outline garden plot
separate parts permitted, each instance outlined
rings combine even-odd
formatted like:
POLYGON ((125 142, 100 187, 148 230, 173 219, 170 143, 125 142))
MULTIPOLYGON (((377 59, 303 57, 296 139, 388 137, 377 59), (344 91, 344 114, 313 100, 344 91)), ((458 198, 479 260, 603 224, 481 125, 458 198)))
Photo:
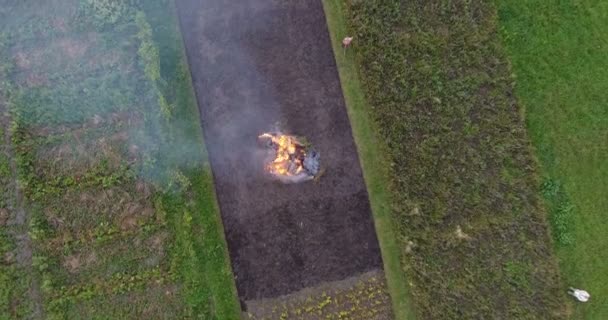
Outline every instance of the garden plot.
POLYGON ((129 293, 119 294, 114 296, 98 298, 96 301, 87 300, 71 305, 66 312, 66 318, 71 319, 82 319, 87 317, 92 314, 101 314, 109 319, 184 319, 188 317, 183 308, 183 301, 184 297, 180 294, 180 288, 173 285, 159 285, 147 289, 145 292, 129 293), (115 306, 108 310, 107 306, 115 306), (157 302, 163 301, 162 305, 157 302))
POLYGON ((333 282, 323 283, 278 298, 247 301, 246 310, 243 317, 247 319, 297 319, 301 320, 308 319, 312 320, 321 319, 386 320, 393 319, 389 294, 388 294, 383 273, 377 270, 333 282))
POLYGON ((235 277, 240 298, 245 301, 276 297, 324 282, 335 281, 380 268, 382 264, 366 191, 341 92, 322 7, 320 1, 283 1, 261 0, 238 2, 214 0, 181 0, 177 5, 208 147, 235 277), (285 134, 305 137, 320 155, 322 170, 314 180, 295 184, 284 184, 265 173, 266 163, 257 144, 258 135, 274 130, 277 124, 285 134))
MULTIPOLYGON (((0 68, 7 71, 0 74, 0 107, 8 106, 2 114, 3 137, 10 147, 1 146, 0 153, 13 163, 9 179, 18 180, 19 188, 10 183, 12 211, 21 212, 21 224, 13 228, 17 231, 2 236, 1 254, 15 258, 0 270, 0 284, 15 287, 3 294, 0 318, 96 318, 100 317, 133 318, 232 318, 232 284, 215 215, 213 192, 204 189, 210 177, 205 168, 200 131, 191 131, 199 126, 191 95, 187 70, 179 67, 183 59, 181 41, 172 11, 172 2, 164 1, 144 6, 135 2, 98 1, 99 7, 92 6, 90 0, 47 1, 34 7, 28 2, 12 2, 0 8, 0 25, 6 33, 0 34, 0 68), (162 13, 164 20, 153 18, 165 33, 162 50, 157 46, 148 15, 162 13), (171 68, 160 69, 160 54, 173 53, 171 68), (173 145, 188 146, 189 153, 181 153, 173 145), (167 79, 174 86, 166 91, 167 79)), ((0 220, 6 211, 3 198, 0 220)))
POLYGON ((110 277, 117 272, 136 274, 151 268, 159 267, 161 263, 166 262, 166 251, 167 231, 159 231, 154 233, 141 231, 130 235, 122 234, 118 237, 106 240, 96 240, 92 242, 75 245, 63 249, 48 250, 48 259, 51 264, 58 267, 49 271, 54 278, 67 285, 76 285, 87 281, 92 278, 99 277, 110 277))
MULTIPOLYGON (((142 74, 129 74, 133 68, 117 62, 131 59, 137 48, 135 43, 111 53, 117 63, 107 64, 92 51, 106 51, 109 35, 98 33, 73 38, 69 23, 63 27, 58 41, 43 33, 17 44, 14 49, 15 65, 13 80, 20 94, 12 101, 15 127, 13 139, 29 217, 34 255, 32 262, 39 271, 43 284, 43 302, 45 311, 51 314, 62 314, 70 304, 96 297, 143 289, 156 285, 155 281, 170 278, 166 252, 166 223, 160 220, 152 202, 153 189, 139 186, 136 176, 141 165, 142 152, 134 138, 134 132, 145 130, 144 122, 132 116, 147 111, 141 107, 148 102, 134 95, 134 81, 146 81, 142 74), (103 61, 99 64, 90 63, 90 59, 103 61)), ((135 35, 123 34, 127 38, 135 35)))

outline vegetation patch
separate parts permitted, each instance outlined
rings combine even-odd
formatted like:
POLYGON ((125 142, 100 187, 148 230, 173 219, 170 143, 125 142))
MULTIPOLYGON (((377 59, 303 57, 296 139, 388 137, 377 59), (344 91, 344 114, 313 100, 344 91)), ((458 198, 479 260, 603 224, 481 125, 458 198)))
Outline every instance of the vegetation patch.
POLYGON ((381 249, 385 276, 393 306, 393 311, 396 319, 408 319, 413 318, 413 310, 409 303, 408 286, 400 265, 400 243, 395 234, 393 227, 392 211, 390 207, 390 194, 386 184, 388 173, 388 162, 378 136, 378 130, 373 122, 369 121, 368 104, 365 98, 359 78, 355 56, 347 53, 342 46, 342 38, 349 34, 344 8, 346 3, 339 1, 323 1, 324 9, 344 96, 353 133, 362 166, 373 215, 376 232, 381 249))
POLYGON ((273 299, 253 300, 247 302, 247 310, 244 314, 243 319, 275 319, 279 320, 290 319, 338 319, 385 320, 392 319, 392 311, 383 273, 379 271, 373 271, 360 275, 351 277, 340 281, 325 283, 284 296, 273 299))
POLYGON ((0 10, 0 23, 9 36, 3 38, 0 62, 15 61, 14 67, 3 65, 0 82, 0 107, 7 105, 2 120, 5 145, 0 148, 0 175, 3 191, 0 209, 0 221, 17 220, 13 211, 22 213, 22 224, 0 235, 1 244, 0 285, 6 288, 1 291, 0 318, 42 317, 52 319, 77 318, 167 318, 236 319, 239 314, 209 170, 204 150, 198 115, 172 2, 108 1, 70 0, 60 4, 50 3, 34 8, 27 3, 13 3, 0 10), (161 66, 160 55, 173 62, 161 66), (23 255, 31 255, 31 259, 13 262, 23 255), (2 218, 7 209, 12 209, 8 219, 2 218))
POLYGON ((369 107, 367 111, 375 126, 388 159, 388 186, 392 200, 390 206, 399 242, 401 266, 410 282, 415 311, 420 318, 563 318, 567 313, 556 266, 541 198, 537 191, 540 185, 520 109, 513 95, 513 78, 499 38, 496 9, 491 4, 478 1, 384 1, 345 1, 345 13, 355 40, 351 53, 355 55, 369 107))
POLYGON ((608 62, 605 58, 608 53, 608 2, 595 0, 558 2, 538 1, 496 0, 501 28, 500 33, 512 62, 517 81, 515 92, 524 106, 527 125, 545 179, 541 191, 548 204, 552 229, 564 282, 562 290, 566 291, 569 286, 584 288, 593 296, 588 304, 572 303, 574 311, 573 319, 602 319, 608 314, 608 288, 605 284, 608 280, 604 265, 608 258, 606 231, 608 227, 606 216, 608 184, 608 151, 606 141, 608 134, 608 99, 606 95, 608 80, 608 62))

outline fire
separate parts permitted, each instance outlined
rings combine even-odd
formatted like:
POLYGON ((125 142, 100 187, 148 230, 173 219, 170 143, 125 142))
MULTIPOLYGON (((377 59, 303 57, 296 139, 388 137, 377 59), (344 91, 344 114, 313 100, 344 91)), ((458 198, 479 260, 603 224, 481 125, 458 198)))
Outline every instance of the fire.
POLYGON ((269 140, 271 145, 275 150, 276 154, 275 158, 266 165, 266 170, 273 175, 282 176, 294 176, 300 174, 304 169, 303 162, 306 156, 305 147, 293 136, 281 134, 265 133, 259 136, 259 138, 269 140))
POLYGON ((277 132, 265 133, 258 137, 261 142, 264 142, 266 147, 269 151, 269 158, 265 165, 265 170, 276 178, 285 183, 297 183, 311 180, 320 174, 320 154, 309 145, 294 136, 281 133, 277 132))

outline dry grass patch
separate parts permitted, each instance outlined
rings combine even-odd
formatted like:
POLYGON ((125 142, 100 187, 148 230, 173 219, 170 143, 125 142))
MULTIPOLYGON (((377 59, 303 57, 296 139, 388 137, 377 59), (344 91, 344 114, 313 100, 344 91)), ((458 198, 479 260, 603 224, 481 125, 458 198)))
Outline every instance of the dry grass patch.
POLYGON ((383 271, 373 271, 360 275, 351 277, 344 280, 326 283, 273 299, 246 301, 246 311, 243 316, 244 319, 300 319, 304 320, 323 319, 382 320, 392 319, 392 314, 390 298, 387 291, 383 271))

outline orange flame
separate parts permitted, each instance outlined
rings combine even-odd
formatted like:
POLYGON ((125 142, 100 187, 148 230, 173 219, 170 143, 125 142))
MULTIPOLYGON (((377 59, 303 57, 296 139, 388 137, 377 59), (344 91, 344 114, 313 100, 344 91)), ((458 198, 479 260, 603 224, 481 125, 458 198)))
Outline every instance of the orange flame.
POLYGON ((282 176, 291 176, 299 174, 303 169, 303 160, 306 154, 303 146, 295 137, 287 135, 279 134, 264 133, 258 137, 263 138, 269 138, 276 150, 276 157, 266 165, 266 170, 272 174, 282 176))

